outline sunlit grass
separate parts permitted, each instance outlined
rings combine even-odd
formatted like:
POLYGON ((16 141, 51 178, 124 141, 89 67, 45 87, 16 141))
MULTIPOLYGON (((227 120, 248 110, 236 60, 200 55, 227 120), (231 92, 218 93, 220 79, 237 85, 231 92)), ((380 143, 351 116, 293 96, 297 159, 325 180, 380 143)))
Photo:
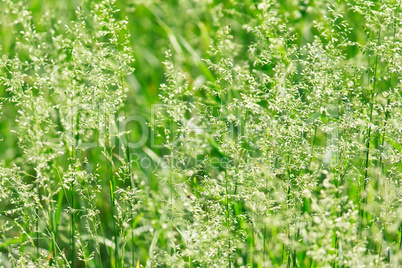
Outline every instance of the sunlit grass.
POLYGON ((273 1, 157 1, 125 0, 81 1, 3 0, 0 5, 0 95, 2 104, 0 122, 0 267, 393 267, 402 265, 401 152, 402 89, 401 84, 401 1, 273 1))

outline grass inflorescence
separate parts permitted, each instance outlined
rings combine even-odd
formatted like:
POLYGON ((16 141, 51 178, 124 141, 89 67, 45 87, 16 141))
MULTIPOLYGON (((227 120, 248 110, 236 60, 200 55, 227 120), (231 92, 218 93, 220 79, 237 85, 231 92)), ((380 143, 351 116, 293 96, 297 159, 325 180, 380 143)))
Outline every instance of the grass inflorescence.
POLYGON ((401 185, 402 55, 402 4, 400 0, 230 1, 195 0, 77 0, 73 1, 1 0, 0 7, 0 267, 368 267, 398 267, 402 265, 402 189, 401 185))

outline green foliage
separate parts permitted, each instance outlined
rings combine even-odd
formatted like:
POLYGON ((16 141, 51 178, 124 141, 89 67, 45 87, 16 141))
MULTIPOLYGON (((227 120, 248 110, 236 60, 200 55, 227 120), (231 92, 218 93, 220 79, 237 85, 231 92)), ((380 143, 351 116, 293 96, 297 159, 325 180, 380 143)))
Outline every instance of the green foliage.
POLYGON ((401 85, 402 3, 398 0, 365 1, 353 0, 279 1, 275 0, 245 1, 180 0, 176 1, 104 0, 61 1, 45 0, 2 0, 0 4, 0 92, 2 105, 0 123, 0 267, 384 267, 399 267, 402 263, 401 152, 402 89, 401 85))

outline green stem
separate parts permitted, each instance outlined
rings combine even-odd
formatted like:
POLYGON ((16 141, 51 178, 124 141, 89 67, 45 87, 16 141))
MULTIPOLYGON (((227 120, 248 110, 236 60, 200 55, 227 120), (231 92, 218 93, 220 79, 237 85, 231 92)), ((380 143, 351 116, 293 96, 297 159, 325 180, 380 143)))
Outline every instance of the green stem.
POLYGON ((36 210, 36 217, 37 215, 36 224, 36 239, 37 243, 36 248, 36 257, 38 261, 40 255, 39 254, 39 207, 37 207, 36 210))
POLYGON ((72 182, 70 187, 71 201, 72 199, 71 208, 72 209, 71 216, 71 242, 70 240, 71 246, 71 255, 72 267, 76 267, 75 262, 75 228, 74 209, 75 204, 74 199, 74 182, 72 182))
MULTIPOLYGON (((113 168, 111 163, 109 163, 108 168, 109 166, 110 176, 110 182, 109 180, 110 186, 111 208, 112 212, 113 224, 114 246, 115 246, 114 255, 115 260, 114 261, 114 266, 115 268, 119 267, 119 263, 118 244, 118 236, 117 232, 115 214, 116 216, 115 200, 115 196, 114 196, 116 184, 116 180, 114 175, 113 168)), ((112 161, 111 158, 110 161, 112 161)))

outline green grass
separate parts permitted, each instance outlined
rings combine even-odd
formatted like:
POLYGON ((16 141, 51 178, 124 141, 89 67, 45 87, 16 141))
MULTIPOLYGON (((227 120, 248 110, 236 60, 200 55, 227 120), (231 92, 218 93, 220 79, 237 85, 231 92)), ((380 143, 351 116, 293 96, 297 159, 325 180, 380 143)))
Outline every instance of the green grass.
POLYGON ((66 1, 44 0, 1 0, 0 6, 0 267, 360 267, 398 267, 402 265, 401 150, 402 91, 401 84, 401 2, 393 0, 370 1, 356 0, 297 1, 131 0, 86 0, 66 1))

